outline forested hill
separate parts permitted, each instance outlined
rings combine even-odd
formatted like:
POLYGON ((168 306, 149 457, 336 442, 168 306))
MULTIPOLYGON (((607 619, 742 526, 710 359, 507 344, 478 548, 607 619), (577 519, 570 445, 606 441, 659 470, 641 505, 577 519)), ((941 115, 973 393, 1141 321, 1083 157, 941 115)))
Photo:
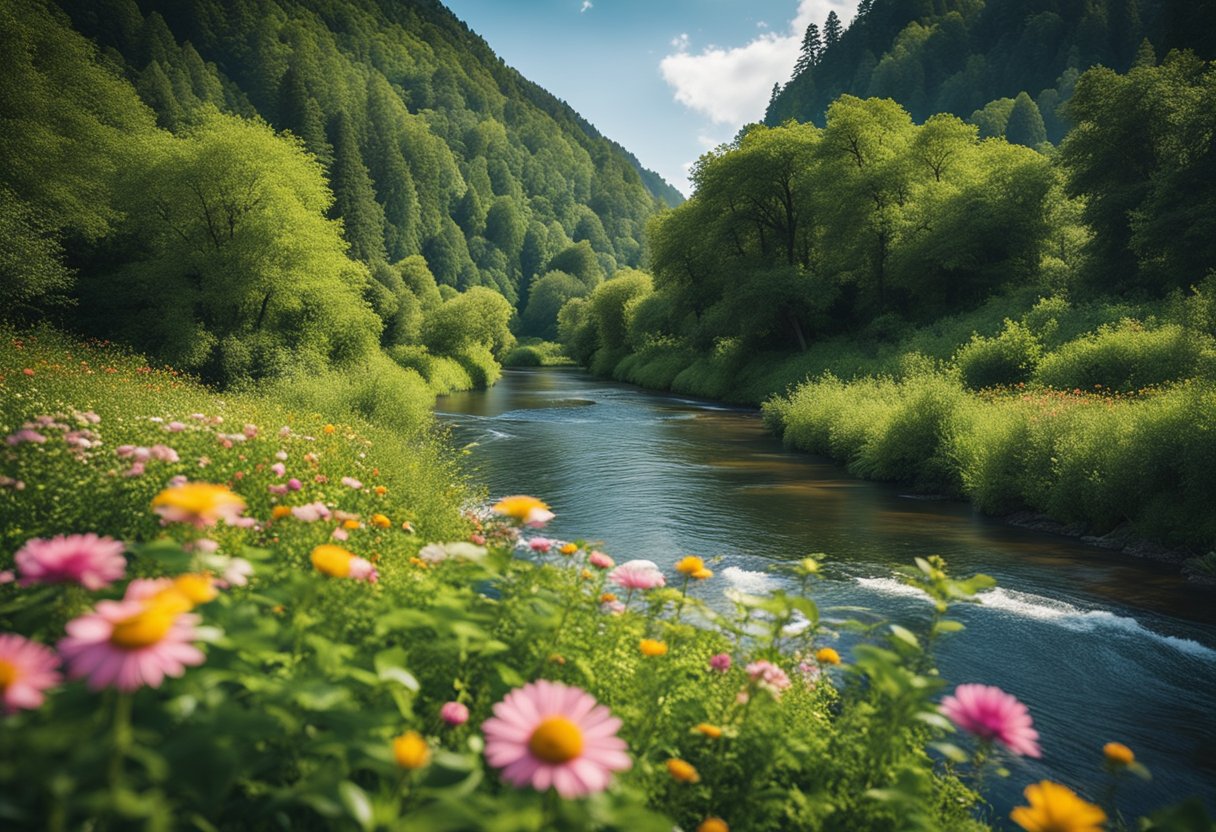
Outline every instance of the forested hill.
POLYGON ((679 204, 680 194, 562 102, 503 63, 485 42, 441 4, 432 0, 73 0, 59 3, 78 30, 98 43, 155 111, 160 126, 175 131, 188 127, 198 106, 208 104, 246 116, 260 115, 278 130, 291 130, 323 164, 337 201, 330 214, 343 220, 352 255, 372 266, 421 253, 439 283, 462 289, 485 284, 518 303, 530 279, 566 248, 586 240, 604 274, 640 263, 643 223, 662 204, 679 204))
POLYGON ((1216 2, 1212 0, 862 0, 855 20, 845 29, 834 15, 820 27, 814 24, 804 39, 803 50, 790 83, 775 91, 764 121, 772 127, 790 118, 823 124, 828 105, 842 94, 895 99, 919 122, 938 112, 952 113, 979 125, 981 137, 1000 136, 1032 147, 1046 139, 1058 143, 1068 128, 1058 107, 1071 97, 1079 73, 1098 64, 1123 72, 1133 65, 1163 58, 1172 49, 1190 49, 1202 58, 1216 58, 1216 2))

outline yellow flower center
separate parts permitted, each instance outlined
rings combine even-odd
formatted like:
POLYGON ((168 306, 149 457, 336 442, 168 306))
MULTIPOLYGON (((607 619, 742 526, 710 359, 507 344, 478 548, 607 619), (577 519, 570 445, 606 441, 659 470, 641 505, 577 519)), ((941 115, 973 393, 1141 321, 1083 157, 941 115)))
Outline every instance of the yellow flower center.
POLYGON ((177 595, 185 599, 188 605, 184 611, 191 609, 195 606, 207 603, 215 599, 218 595, 218 591, 215 587, 212 579, 209 575, 195 573, 181 575, 175 579, 172 588, 159 593, 158 598, 177 595))
POLYGON ((0 659, 0 690, 5 690, 19 680, 21 676, 19 668, 14 664, 4 659, 0 659))
POLYGON ((353 554, 340 547, 330 544, 324 544, 314 548, 311 554, 311 560, 314 567, 323 574, 333 577, 348 577, 350 573, 351 563, 354 558, 353 554))
POLYGON ((551 764, 561 764, 578 757, 584 749, 584 739, 580 728, 570 720, 564 717, 548 717, 540 722, 531 735, 528 742, 529 751, 536 757, 551 764))
POLYGON ((153 601, 141 611, 114 624, 110 638, 110 642, 117 647, 128 650, 136 650, 159 643, 168 635, 180 611, 172 602, 160 603, 153 601))

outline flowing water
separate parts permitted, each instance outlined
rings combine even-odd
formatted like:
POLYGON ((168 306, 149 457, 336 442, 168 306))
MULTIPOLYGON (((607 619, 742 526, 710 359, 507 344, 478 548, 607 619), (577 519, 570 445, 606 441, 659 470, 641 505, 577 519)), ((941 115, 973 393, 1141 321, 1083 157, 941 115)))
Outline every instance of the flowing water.
POLYGON ((953 684, 975 682, 998 685, 1026 702, 1042 735, 1044 758, 1015 762, 1010 777, 989 790, 999 816, 1005 816, 1027 783, 1050 777, 1097 796, 1107 783, 1101 769, 1101 745, 1114 739, 1130 746, 1155 775, 1152 783, 1128 782, 1120 790, 1123 811, 1143 812, 1169 801, 1197 795, 1216 810, 1216 595, 1185 584, 1174 569, 980 517, 966 504, 913 498, 896 487, 853 479, 831 461, 783 449, 754 412, 598 380, 578 370, 547 368, 509 371, 493 390, 442 397, 436 407, 461 444, 470 444, 470 471, 492 496, 526 493, 544 498, 558 514, 545 535, 596 540, 618 561, 647 557, 666 567, 686 553, 717 557, 716 578, 697 589, 710 597, 730 587, 780 586, 781 575, 763 574, 775 564, 823 551, 830 566, 814 594, 819 606, 862 605, 897 622, 924 615, 925 599, 895 578, 892 568, 927 554, 942 554, 957 577, 983 571, 1000 581, 977 605, 954 608, 967 630, 944 639, 937 653, 942 676, 953 684))

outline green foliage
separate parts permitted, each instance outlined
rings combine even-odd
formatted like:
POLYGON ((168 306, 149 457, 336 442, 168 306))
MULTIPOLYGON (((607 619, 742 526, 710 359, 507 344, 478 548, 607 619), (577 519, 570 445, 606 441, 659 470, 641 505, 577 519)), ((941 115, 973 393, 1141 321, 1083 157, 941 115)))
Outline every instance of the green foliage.
POLYGON ((960 371, 965 386, 973 390, 1015 385, 1029 381, 1035 369, 1042 351, 1041 345, 1027 326, 1007 319, 1003 330, 996 337, 988 338, 975 334, 969 343, 962 347, 955 356, 955 361, 960 371))
POLYGON ((585 296, 589 291, 585 283, 577 278, 560 271, 551 271, 533 282, 530 287, 528 304, 521 318, 520 324, 522 332, 551 340, 557 338, 557 316, 563 306, 572 298, 585 296))
POLYGON ((582 282, 588 292, 592 290, 604 279, 603 271, 590 243, 584 240, 561 250, 550 259, 546 267, 547 273, 560 272, 574 277, 582 282))
POLYGON ((181 137, 150 140, 140 163, 123 172, 122 193, 129 210, 124 230, 136 255, 112 272, 98 270, 81 276, 82 314, 91 330, 117 335, 180 367, 222 382, 274 376, 288 363, 307 368, 365 359, 376 347, 382 325, 360 296, 369 279, 365 266, 347 258, 338 223, 323 218, 331 199, 318 164, 295 143, 274 133, 267 125, 210 112, 181 137))
POLYGON ((1216 97, 1216 68, 1188 54, 1173 54, 1160 66, 1138 66, 1122 76, 1102 67, 1083 74, 1067 113, 1077 124, 1060 151, 1068 172, 1070 192, 1085 197, 1084 216, 1094 233, 1087 247, 1090 258, 1090 285, 1161 295, 1171 288, 1190 286, 1216 267, 1216 230, 1212 219, 1216 196, 1213 173, 1216 157, 1210 145, 1216 97))
POLYGON ((1151 330, 1135 320, 1125 320, 1114 326, 1104 326, 1095 333, 1064 344, 1044 357, 1035 374, 1035 380, 1044 386, 1065 390, 1105 390, 1117 392, 1131 392, 1201 376, 1216 381, 1216 343, 1212 338, 1171 323, 1151 330))
POLYGON ((565 355, 561 344, 533 338, 526 338, 521 340, 505 357, 502 362, 504 367, 530 367, 553 366, 567 366, 573 363, 570 358, 565 355))
POLYGON ((399 345, 388 349, 387 353, 391 359, 404 369, 414 371, 423 378, 435 395, 446 395, 454 392, 473 389, 475 385, 472 376, 456 359, 446 356, 436 356, 427 351, 426 347, 419 345, 399 345))
POLYGON ((495 356, 505 355, 515 341, 508 325, 513 313, 510 303, 500 294, 484 287, 475 287, 448 300, 428 314, 423 322, 422 341, 433 353, 455 357, 475 345, 479 345, 495 356))

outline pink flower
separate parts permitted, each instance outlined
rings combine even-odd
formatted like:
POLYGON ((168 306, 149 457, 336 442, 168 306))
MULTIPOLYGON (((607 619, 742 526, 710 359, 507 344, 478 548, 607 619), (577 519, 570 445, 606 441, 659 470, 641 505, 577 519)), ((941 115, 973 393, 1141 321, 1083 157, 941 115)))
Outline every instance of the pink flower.
POLYGON ((544 792, 552 786, 562 798, 575 798, 603 791, 610 784, 612 773, 632 767, 625 742, 616 735, 622 722, 584 690, 541 679, 514 690, 493 707, 494 716, 481 725, 486 741, 485 756, 490 765, 501 770, 503 779, 517 788, 529 787, 544 792))
POLYGON ((6 444, 13 446, 26 442, 42 444, 47 441, 45 436, 32 429, 22 429, 6 437, 6 444))
POLYGON ((640 589, 647 590, 665 585, 665 578, 655 563, 649 560, 637 559, 626 562, 608 574, 608 580, 624 588, 632 590, 640 589))
POLYGON ((344 541, 348 540, 349 536, 348 532, 340 526, 335 528, 331 534, 331 538, 340 541, 344 541))
POLYGON ((130 468, 123 472, 123 476, 130 478, 142 476, 145 472, 145 462, 134 462, 130 468))
POLYGON ((542 537, 535 537, 528 541, 529 548, 534 552, 542 554, 549 552, 555 543, 550 539, 542 537))
POLYGON ((941 704, 941 712, 960 728, 983 740, 995 740, 1006 746, 1013 753, 1037 758, 1042 755, 1037 741, 1039 736, 1026 706, 1014 697, 997 687, 977 684, 965 684, 957 687, 953 695, 945 697, 941 704))
POLYGON ((149 449, 152 458, 158 461, 170 463, 175 463, 180 461, 178 453, 171 447, 161 444, 156 444, 149 449))
POLYGON ((354 580, 367 581, 365 582, 374 583, 378 582, 378 572, 372 564, 364 558, 356 556, 350 562, 350 566, 349 577, 354 580))
POLYGON ((283 438, 289 437, 292 432, 289 426, 284 426, 279 429, 278 435, 283 438))
POLYGON ((145 685, 158 688, 166 676, 180 677, 188 666, 196 666, 204 661, 204 654, 191 643, 197 638, 195 627, 198 616, 180 612, 180 606, 160 601, 154 596, 143 600, 101 601, 93 611, 70 621, 66 626, 67 636, 59 642, 59 652, 67 662, 71 678, 87 678, 89 687, 96 691, 110 686, 126 693, 145 685))
POLYGON ((283 477, 286 472, 286 466, 281 462, 276 462, 270 468, 271 472, 277 477, 283 477))
POLYGON ((601 605, 601 611, 608 614, 617 615, 623 614, 626 610, 626 607, 624 603, 618 600, 613 600, 601 605))
POLYGON ((342 484, 352 489, 358 490, 363 487, 363 483, 355 478, 349 477, 344 477, 340 479, 342 484))
POLYGON ((31 539, 14 554, 14 562, 22 576, 21 585, 44 583, 77 583, 90 590, 99 590, 124 576, 126 563, 123 544, 110 538, 90 533, 81 535, 57 536, 50 539, 31 539))
POLYGON ((605 570, 613 568, 615 564, 614 560, 609 556, 597 550, 590 553, 588 560, 589 564, 594 567, 601 570, 605 570))
POLYGON ((243 431, 244 435, 249 438, 253 438, 257 436, 259 430, 257 426, 252 424, 244 424, 243 431))
POLYGON ((776 698, 780 698, 781 692, 790 687, 791 682, 786 673, 779 667, 765 660, 747 664, 745 669, 752 681, 762 688, 766 689, 776 698))
POLYGON ((287 494, 289 489, 286 484, 268 484, 268 492, 273 495, 280 496, 287 494))
POLYGON ((450 701, 441 706, 440 715, 443 721, 449 726, 456 727, 461 725, 468 721, 469 717, 469 710, 464 704, 454 701, 450 701))
POLYGON ((185 424, 179 421, 171 421, 166 425, 166 429, 170 432, 181 432, 185 430, 185 424))
POLYGON ((709 665, 711 669, 720 673, 724 673, 728 671, 732 665, 732 659, 730 655, 726 653, 720 653, 710 657, 709 665))
POLYGON ((289 490, 294 491, 300 491, 302 488, 302 484, 300 480, 296 478, 290 478, 287 483, 289 490))
POLYGON ((306 505, 293 507, 291 510, 293 516, 297 519, 304 522, 312 522, 323 519, 327 519, 332 515, 327 506, 320 502, 315 502, 306 505))
POLYGON ((41 644, 26 639, 16 634, 6 633, 0 635, 0 706, 7 715, 21 709, 34 709, 40 707, 45 699, 45 690, 56 685, 62 680, 57 670, 60 662, 53 650, 41 644))

